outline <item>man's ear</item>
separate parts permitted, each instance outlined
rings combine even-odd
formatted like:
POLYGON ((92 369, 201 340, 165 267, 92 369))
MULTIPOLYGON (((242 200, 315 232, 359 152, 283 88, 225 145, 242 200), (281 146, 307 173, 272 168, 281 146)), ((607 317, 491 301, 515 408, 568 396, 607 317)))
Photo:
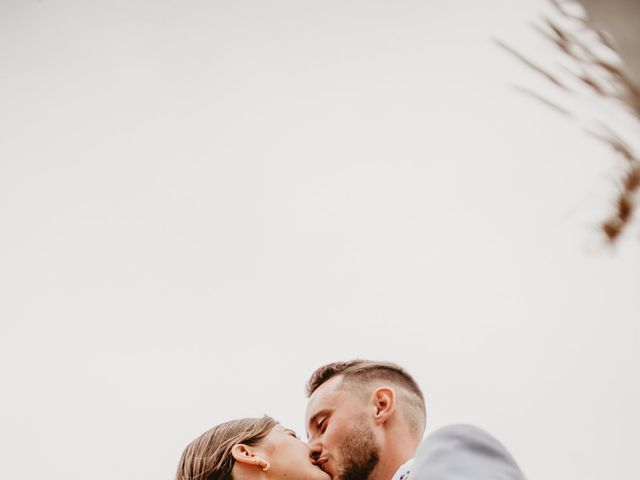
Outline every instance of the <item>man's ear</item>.
POLYGON ((375 407, 375 414, 374 419, 376 422, 381 424, 386 422, 394 412, 396 407, 396 394, 393 388, 385 386, 376 389, 373 393, 372 399, 375 407))
POLYGON ((269 462, 261 456, 257 455, 251 447, 244 444, 237 444, 232 447, 231 453, 236 462, 241 465, 252 466, 257 467, 266 472, 270 467, 269 462))

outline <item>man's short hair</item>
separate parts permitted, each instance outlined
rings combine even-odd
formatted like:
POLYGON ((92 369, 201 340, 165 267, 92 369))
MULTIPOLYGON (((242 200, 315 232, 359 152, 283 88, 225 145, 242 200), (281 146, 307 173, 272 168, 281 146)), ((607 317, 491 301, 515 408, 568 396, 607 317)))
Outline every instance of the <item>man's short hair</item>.
POLYGON ((345 386, 358 385, 364 385, 376 381, 388 382, 404 390, 409 394, 407 400, 408 417, 411 422, 416 424, 418 431, 423 432, 426 419, 426 411, 423 393, 417 383, 409 373, 399 366, 393 363, 358 359, 350 361, 330 363, 319 368, 312 374, 306 385, 306 391, 308 398, 323 384, 332 378, 340 376, 345 386))

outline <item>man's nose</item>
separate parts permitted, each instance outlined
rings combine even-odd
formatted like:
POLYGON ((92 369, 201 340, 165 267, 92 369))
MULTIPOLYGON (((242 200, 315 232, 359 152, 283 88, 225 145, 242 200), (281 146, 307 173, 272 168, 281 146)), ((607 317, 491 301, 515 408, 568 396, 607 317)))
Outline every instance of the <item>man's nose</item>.
POLYGON ((310 456, 314 462, 316 461, 320 458, 322 451, 322 446, 317 440, 313 439, 308 442, 308 446, 310 450, 310 456))

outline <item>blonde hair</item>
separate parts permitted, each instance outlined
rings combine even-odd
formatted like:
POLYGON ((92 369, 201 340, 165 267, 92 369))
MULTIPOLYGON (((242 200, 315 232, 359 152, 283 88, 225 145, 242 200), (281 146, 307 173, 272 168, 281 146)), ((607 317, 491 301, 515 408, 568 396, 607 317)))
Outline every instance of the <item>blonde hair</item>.
POLYGON ((223 423, 216 426, 201 435, 190 443, 185 449, 182 455, 177 469, 176 480, 232 480, 232 469, 235 462, 231 452, 234 445, 241 443, 251 446, 256 444, 268 434, 277 423, 273 418, 266 416, 260 418, 244 418, 223 423))

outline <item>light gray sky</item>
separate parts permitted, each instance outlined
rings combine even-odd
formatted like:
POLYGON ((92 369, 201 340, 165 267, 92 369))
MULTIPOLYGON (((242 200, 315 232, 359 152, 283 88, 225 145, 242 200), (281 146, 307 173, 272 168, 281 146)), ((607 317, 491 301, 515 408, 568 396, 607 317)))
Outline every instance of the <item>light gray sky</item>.
POLYGON ((638 479, 637 449, 640 442, 640 317, 639 232, 635 228, 612 250, 603 244, 596 229, 615 195, 616 157, 574 124, 513 90, 512 83, 544 91, 546 85, 492 42, 497 37, 540 59, 554 54, 529 27, 547 5, 541 1, 191 1, 152 0, 138 1, 3 0, 0 4, 0 445, 6 478, 172 479, 183 446, 215 423, 239 416, 269 414, 302 432, 306 376, 326 361, 363 357, 396 361, 414 373, 428 397, 428 432, 449 423, 471 422, 489 430, 507 445, 530 479, 638 479))

